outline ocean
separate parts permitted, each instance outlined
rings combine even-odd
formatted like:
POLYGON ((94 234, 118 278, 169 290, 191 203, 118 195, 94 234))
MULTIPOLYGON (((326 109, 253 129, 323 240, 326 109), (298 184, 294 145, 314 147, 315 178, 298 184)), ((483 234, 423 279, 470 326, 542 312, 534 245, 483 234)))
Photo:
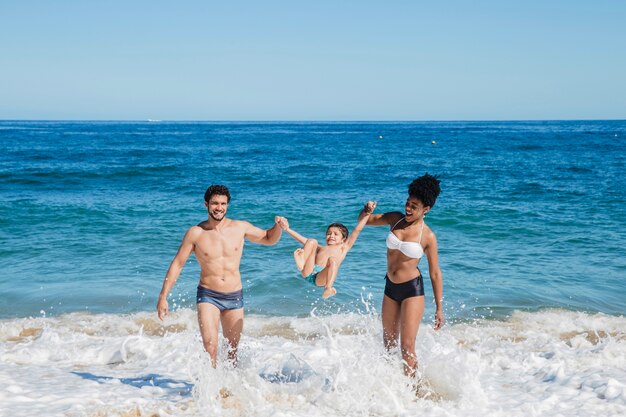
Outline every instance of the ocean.
MULTIPOLYGON (((626 121, 430 122, 98 122, 0 121, 0 379, 0 416, 275 416, 413 416, 619 416, 626 412, 626 121), (340 221, 352 229, 364 202, 377 200, 377 212, 402 211, 411 179, 426 173, 440 175, 442 192, 426 220, 438 237, 447 325, 437 332, 432 329, 434 309, 426 259, 419 265, 425 277, 426 311, 416 342, 421 378, 418 389, 403 375, 400 354, 383 350, 380 310, 384 285, 386 227, 366 227, 339 270, 336 296, 322 301, 321 291, 300 279, 291 254, 299 245, 286 234, 272 247, 246 243, 241 266, 246 317, 238 369, 222 362, 213 370, 200 342, 194 305, 199 269, 192 255, 170 295, 171 316, 161 324, 154 311, 163 278, 187 228, 207 218, 202 195, 209 184, 225 184, 233 195, 227 215, 269 229, 276 214, 287 217, 294 231, 322 241, 327 224, 340 221)), ((225 358, 225 345, 217 356, 225 358)))

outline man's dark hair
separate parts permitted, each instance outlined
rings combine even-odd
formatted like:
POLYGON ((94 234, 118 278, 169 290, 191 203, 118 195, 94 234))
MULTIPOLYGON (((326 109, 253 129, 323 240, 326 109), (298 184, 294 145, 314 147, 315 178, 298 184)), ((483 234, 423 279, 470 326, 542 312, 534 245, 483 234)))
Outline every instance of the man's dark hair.
POLYGON ((330 228, 334 227, 338 228, 341 232, 344 239, 347 239, 349 234, 348 230, 346 226, 340 223, 331 223, 327 228, 326 234, 330 229, 330 228))
POLYGON ((227 197, 227 201, 230 202, 230 197, 231 199, 230 193, 227 187, 223 185, 212 185, 207 188, 207 189, 204 196, 205 201, 208 203, 213 195, 223 195, 227 197))
POLYGON ((408 189, 409 196, 413 197, 421 201, 426 207, 433 207, 440 192, 440 181, 437 176, 427 174, 414 179, 409 186, 408 189))

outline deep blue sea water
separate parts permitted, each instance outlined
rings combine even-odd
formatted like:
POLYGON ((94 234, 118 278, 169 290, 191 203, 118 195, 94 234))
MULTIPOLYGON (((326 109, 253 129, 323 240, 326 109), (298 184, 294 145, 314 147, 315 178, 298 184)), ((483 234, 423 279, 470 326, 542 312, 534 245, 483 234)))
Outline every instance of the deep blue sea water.
MULTIPOLYGON (((506 316, 517 310, 535 311, 549 308, 626 315, 626 121, 351 123, 225 123, 0 121, 0 319, 83 311, 121 314, 153 310, 165 273, 187 228, 207 218, 202 196, 209 183, 227 184, 233 194, 228 217, 247 220, 264 229, 272 225, 275 214, 288 217, 293 228, 305 236, 323 240, 325 225, 339 220, 351 228, 364 201, 377 199, 379 211, 403 210, 408 182, 426 172, 440 175, 442 192, 426 221, 437 235, 444 282, 445 311, 449 320, 506 316)), ((324 302, 318 289, 306 285, 298 276, 291 255, 298 243, 286 235, 272 248, 247 243, 241 268, 248 312, 276 316, 305 316, 313 310, 334 313, 380 307, 385 273, 385 227, 367 227, 342 265, 336 287, 339 295, 324 302)), ((192 255, 172 292, 176 307, 192 307, 199 270, 192 255)), ((427 315, 433 315, 432 291, 426 278, 427 315)), ((426 261, 420 266, 427 277, 426 261)))

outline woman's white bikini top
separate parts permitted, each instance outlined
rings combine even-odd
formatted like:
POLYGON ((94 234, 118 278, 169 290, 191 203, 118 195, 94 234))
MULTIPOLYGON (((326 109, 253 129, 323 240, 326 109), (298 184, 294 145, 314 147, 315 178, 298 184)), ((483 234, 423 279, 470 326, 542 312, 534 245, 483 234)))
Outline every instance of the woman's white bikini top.
POLYGON ((386 239, 386 244, 388 249, 393 249, 398 250, 408 257, 413 258, 420 260, 424 253, 423 247, 421 245, 421 240, 424 224, 422 221, 422 226, 420 230, 420 234, 418 242, 408 242, 402 241, 392 232, 399 222, 405 218, 402 218, 392 227, 386 239))

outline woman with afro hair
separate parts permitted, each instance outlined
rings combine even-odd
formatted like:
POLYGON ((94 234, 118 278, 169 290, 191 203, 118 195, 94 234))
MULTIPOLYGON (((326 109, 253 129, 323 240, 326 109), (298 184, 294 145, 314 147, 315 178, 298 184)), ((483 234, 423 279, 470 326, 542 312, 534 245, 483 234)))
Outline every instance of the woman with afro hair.
MULTIPOLYGON (((386 282, 382 306, 383 335, 385 347, 389 350, 396 347, 399 337, 402 356, 405 363, 404 368, 406 376, 414 376, 417 368, 417 360, 415 352, 415 341, 424 310, 424 292, 423 279, 418 267, 421 258, 426 254, 436 305, 436 318, 434 327, 437 331, 445 322, 442 306, 443 286, 442 275, 439 267, 436 235, 425 222, 425 216, 434 205, 440 191, 440 180, 435 176, 426 174, 413 180, 408 188, 408 195, 404 212, 389 212, 382 214, 371 214, 366 225, 380 226, 389 225, 390 231, 386 238, 387 249, 387 267, 386 282)), ((369 201, 361 212, 359 218, 372 213, 377 203, 369 201)))

